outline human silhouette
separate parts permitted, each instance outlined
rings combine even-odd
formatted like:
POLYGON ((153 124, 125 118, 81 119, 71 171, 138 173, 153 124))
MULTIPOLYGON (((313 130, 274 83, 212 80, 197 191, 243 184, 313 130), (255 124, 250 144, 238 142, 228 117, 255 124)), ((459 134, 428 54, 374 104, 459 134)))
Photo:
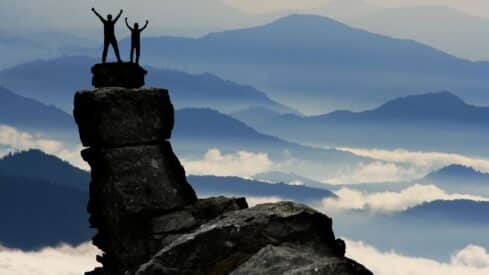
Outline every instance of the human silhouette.
POLYGON ((134 51, 136 55, 136 64, 139 64, 140 54, 140 48, 141 32, 145 30, 148 25, 149 22, 150 21, 146 20, 146 24, 140 29, 139 28, 139 24, 134 22, 134 26, 135 27, 131 28, 128 22, 128 18, 126 17, 125 19, 126 25, 129 29, 131 32, 131 46, 130 59, 133 64, 134 60, 134 51))
POLYGON ((123 10, 121 9, 119 13, 113 21, 111 13, 107 15, 107 19, 104 19, 93 7, 92 10, 97 17, 103 22, 104 26, 104 47, 103 51, 102 62, 105 63, 106 61, 109 47, 111 44, 113 48, 118 61, 118 62, 122 62, 119 51, 118 44, 115 34, 115 25, 122 14, 123 10))

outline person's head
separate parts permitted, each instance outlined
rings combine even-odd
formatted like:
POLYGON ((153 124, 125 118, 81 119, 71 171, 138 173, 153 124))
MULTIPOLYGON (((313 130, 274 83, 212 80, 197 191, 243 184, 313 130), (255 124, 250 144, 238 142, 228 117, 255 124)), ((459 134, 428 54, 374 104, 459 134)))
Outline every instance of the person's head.
POLYGON ((134 23, 134 29, 139 29, 139 24, 138 23, 134 23))
POLYGON ((112 16, 113 15, 109 14, 108 13, 107 18, 109 21, 112 20, 112 16))

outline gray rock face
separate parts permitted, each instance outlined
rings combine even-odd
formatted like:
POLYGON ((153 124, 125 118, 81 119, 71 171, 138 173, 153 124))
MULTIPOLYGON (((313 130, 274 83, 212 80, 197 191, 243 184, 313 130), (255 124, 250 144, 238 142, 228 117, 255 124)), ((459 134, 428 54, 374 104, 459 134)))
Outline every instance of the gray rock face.
MULTIPOLYGON (((344 259, 343 248, 339 247, 332 231, 332 224, 331 219, 305 206, 289 202, 260 205, 253 208, 227 213, 218 218, 202 226, 193 232, 180 237, 164 248, 147 263, 141 266, 135 275, 174 274, 228 274, 232 272, 267 245, 291 244, 312 251, 317 255, 331 258, 344 259)), ((358 270, 367 271, 359 265, 358 270)), ((369 273, 347 273, 351 274, 371 274, 369 273)))
POLYGON ((92 85, 97 88, 104 87, 114 87, 135 88, 139 88, 145 85, 144 77, 148 72, 138 65, 133 63, 124 63, 113 63, 97 64, 93 66, 91 70, 93 75, 92 80, 92 85))
POLYGON ((311 250, 305 249, 302 247, 295 247, 291 245, 284 245, 278 246, 268 245, 262 249, 247 261, 229 275, 247 275, 251 274, 258 275, 348 275, 352 274, 365 275, 373 275, 365 267, 349 259, 342 257, 333 257, 325 255, 321 255, 311 250))
POLYGON ((113 88, 103 88, 90 91, 83 91, 76 93, 75 98, 74 117, 79 128, 80 136, 83 145, 89 147, 117 147, 130 145, 151 144, 156 144, 169 139, 174 125, 174 109, 167 90, 161 89, 135 89, 113 88))
POLYGON ((187 181, 184 169, 173 152, 169 141, 156 145, 150 145, 130 146, 106 149, 91 148, 83 151, 82 155, 92 168, 92 180, 91 187, 96 194, 104 196, 97 208, 114 211, 114 213, 107 213, 111 216, 147 215, 155 212, 160 213, 184 207, 196 201, 196 194, 187 181))

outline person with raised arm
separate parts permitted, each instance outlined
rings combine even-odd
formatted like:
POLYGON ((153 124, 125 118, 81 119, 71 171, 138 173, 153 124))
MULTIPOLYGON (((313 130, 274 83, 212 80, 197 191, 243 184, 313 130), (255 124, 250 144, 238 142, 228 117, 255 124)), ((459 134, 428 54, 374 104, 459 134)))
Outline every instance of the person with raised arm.
POLYGON ((126 25, 131 32, 131 46, 130 59, 133 64, 134 60, 134 52, 136 55, 136 64, 140 65, 139 64, 141 46, 140 43, 141 45, 140 39, 141 41, 141 32, 145 30, 149 23, 148 19, 147 21, 146 19, 146 24, 140 29, 139 30, 139 25, 138 23, 134 23, 133 29, 128 22, 128 18, 126 17, 125 19, 126 25))
POLYGON ((122 62, 119 51, 118 44, 115 34, 115 25, 122 14, 123 10, 121 9, 118 15, 113 19, 111 14, 108 14, 105 20, 93 7, 92 10, 97 17, 101 20, 104 25, 104 46, 102 58, 102 62, 106 64, 107 55, 110 44, 113 48, 118 61, 118 62, 122 62))

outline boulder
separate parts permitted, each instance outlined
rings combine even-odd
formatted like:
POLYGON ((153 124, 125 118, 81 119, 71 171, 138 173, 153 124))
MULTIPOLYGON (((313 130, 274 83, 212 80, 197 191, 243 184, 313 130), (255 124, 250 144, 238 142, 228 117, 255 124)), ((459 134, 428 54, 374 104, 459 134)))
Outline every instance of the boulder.
POLYGON ((126 63, 121 62, 117 63, 109 63, 97 64, 93 66, 91 70, 93 75, 92 80, 92 85, 97 88, 108 87, 141 88, 145 83, 144 78, 147 73, 148 72, 138 65, 134 63, 126 63))
POLYGON ((268 245, 262 249, 229 275, 247 275, 251 274, 258 275, 372 275, 372 273, 363 266, 347 258, 326 256, 318 254, 306 247, 287 245, 276 246, 268 245))
POLYGON ((203 225, 193 232, 181 236, 156 254, 151 260, 140 267, 135 275, 176 274, 208 274, 219 275, 229 274, 266 246, 288 244, 306 247, 315 253, 327 257, 344 257, 332 230, 332 222, 330 218, 306 206, 288 202, 274 204, 266 204, 243 210, 229 212, 203 225))
POLYGON ((87 147, 116 147, 143 144, 153 144, 170 139, 174 124, 174 109, 167 90, 154 88, 142 89, 102 88, 91 91, 82 91, 75 94, 74 118, 79 128, 80 137, 83 145, 87 147))
POLYGON ((240 210, 248 208, 248 204, 244 198, 236 198, 216 197, 214 198, 202 199, 193 204, 188 206, 183 209, 166 214, 152 219, 150 228, 151 227, 153 238, 160 240, 158 250, 154 251, 155 254, 162 248, 178 238, 185 233, 189 233, 213 219, 223 214, 231 211, 240 210))
POLYGON ((157 235, 162 234, 177 233, 191 230, 224 213, 236 210, 239 210, 248 208, 247 201, 243 198, 236 198, 216 197, 212 198, 202 199, 191 205, 189 205, 182 209, 155 218, 151 221, 153 234, 157 235))

